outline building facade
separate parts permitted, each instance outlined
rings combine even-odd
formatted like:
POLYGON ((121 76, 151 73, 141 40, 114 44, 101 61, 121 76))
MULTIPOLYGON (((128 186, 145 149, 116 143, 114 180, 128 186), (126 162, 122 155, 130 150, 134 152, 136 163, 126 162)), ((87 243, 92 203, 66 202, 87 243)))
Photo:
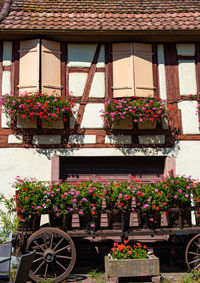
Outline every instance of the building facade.
POLYGON ((97 1, 43 0, 39 1, 23 0, 3 0, 0 14, 1 24, 0 37, 0 87, 1 95, 9 94, 18 95, 19 92, 40 90, 50 95, 64 96, 70 92, 74 98, 75 106, 69 124, 62 121, 45 123, 38 125, 36 121, 26 121, 20 118, 12 119, 1 108, 0 123, 0 191, 7 194, 13 194, 12 184, 16 176, 27 177, 34 177, 40 180, 75 179, 88 176, 95 178, 99 176, 109 178, 126 178, 133 175, 146 180, 166 174, 173 168, 177 174, 199 178, 200 158, 200 134, 198 109, 200 85, 200 4, 193 0, 187 1, 178 0, 166 1, 161 0, 151 1, 123 0, 97 1), (154 127, 144 127, 125 120, 113 128, 106 128, 101 117, 101 112, 107 99, 133 96, 140 97, 150 96, 163 99, 170 104, 169 119, 164 119, 154 127))

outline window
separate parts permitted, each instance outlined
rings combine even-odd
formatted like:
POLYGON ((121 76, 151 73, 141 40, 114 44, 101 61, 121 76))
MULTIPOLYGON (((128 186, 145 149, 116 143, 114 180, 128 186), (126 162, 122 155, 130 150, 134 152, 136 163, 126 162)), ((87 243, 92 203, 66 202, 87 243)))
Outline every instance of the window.
POLYGON ((152 49, 152 44, 134 43, 118 43, 112 45, 113 69, 113 96, 114 98, 126 96, 127 97, 136 96, 143 97, 150 96, 154 96, 154 92, 155 88, 153 84, 153 80, 152 49))

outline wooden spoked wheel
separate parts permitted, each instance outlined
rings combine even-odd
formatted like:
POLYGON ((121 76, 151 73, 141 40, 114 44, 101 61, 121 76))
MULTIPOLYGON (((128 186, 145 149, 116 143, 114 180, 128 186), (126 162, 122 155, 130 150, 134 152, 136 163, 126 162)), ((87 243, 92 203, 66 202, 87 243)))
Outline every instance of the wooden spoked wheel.
POLYGON ((76 259, 76 250, 73 242, 70 236, 65 232, 57 228, 50 228, 41 229, 34 233, 28 238, 27 243, 26 250, 31 251, 35 250, 36 252, 32 267, 29 275, 32 280, 37 282, 43 280, 50 278, 55 282, 60 282, 64 280, 69 274, 72 270, 74 266, 76 259))
POLYGON ((194 271, 200 269, 200 234, 194 236, 189 242, 186 248, 185 255, 186 262, 188 267, 191 270, 189 271, 194 271))

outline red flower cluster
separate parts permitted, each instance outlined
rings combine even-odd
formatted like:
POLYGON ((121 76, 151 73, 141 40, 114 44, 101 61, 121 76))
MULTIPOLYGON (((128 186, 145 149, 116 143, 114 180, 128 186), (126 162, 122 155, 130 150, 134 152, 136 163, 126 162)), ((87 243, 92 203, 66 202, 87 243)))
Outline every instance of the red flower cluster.
POLYGON ((0 102, 5 108, 8 114, 12 114, 19 115, 24 119, 28 119, 35 120, 39 118, 41 120, 58 120, 64 117, 65 122, 67 118, 63 116, 72 114, 72 108, 74 107, 74 103, 69 95, 65 98, 61 97, 49 96, 39 92, 34 93, 26 93, 19 96, 6 95, 2 97, 0 102))

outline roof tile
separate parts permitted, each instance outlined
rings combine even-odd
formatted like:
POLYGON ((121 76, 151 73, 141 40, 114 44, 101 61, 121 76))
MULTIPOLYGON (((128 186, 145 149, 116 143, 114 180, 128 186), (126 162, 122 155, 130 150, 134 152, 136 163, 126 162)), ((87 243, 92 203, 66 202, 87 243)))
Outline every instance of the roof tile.
POLYGON ((125 30, 123 29, 134 30, 181 30, 189 29, 190 30, 199 29, 200 15, 200 1, 194 0, 134 0, 39 0, 13 0, 10 12, 6 18, 0 24, 0 29, 18 29, 22 28, 27 30, 34 29, 51 29, 60 30, 64 29, 73 30, 101 30, 125 30))

